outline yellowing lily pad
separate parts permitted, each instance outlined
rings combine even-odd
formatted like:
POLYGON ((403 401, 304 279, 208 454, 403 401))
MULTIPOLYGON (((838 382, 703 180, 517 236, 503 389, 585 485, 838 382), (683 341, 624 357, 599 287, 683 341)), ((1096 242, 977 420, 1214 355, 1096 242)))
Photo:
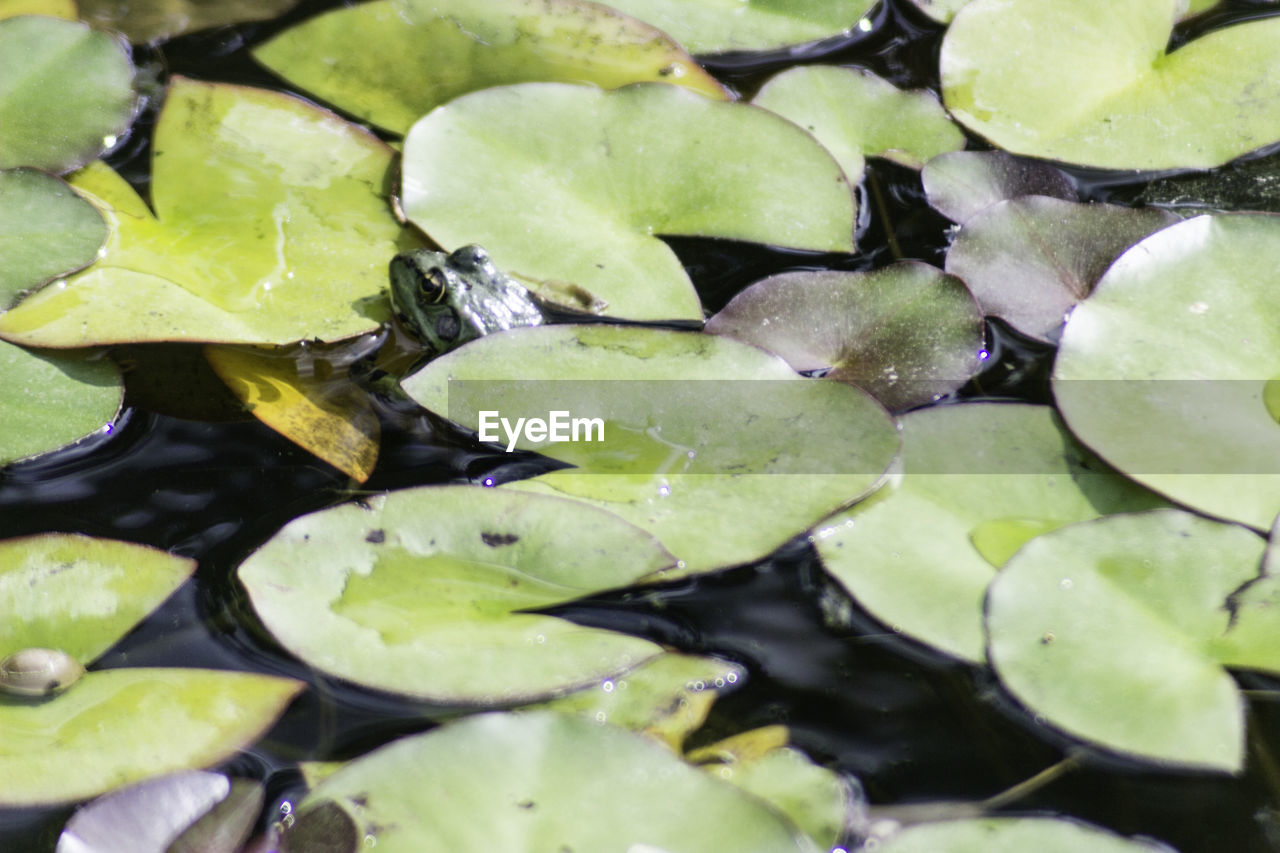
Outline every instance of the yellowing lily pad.
POLYGON ((551 280, 576 284, 608 303, 610 315, 635 319, 703 319, 696 293, 676 256, 655 234, 712 236, 824 251, 853 251, 854 196, 837 163, 808 133, 772 113, 751 106, 712 101, 672 85, 640 84, 613 91, 555 83, 527 83, 464 95, 420 120, 406 137, 402 200, 406 216, 446 249, 474 242, 487 247, 498 267, 532 284, 551 280))
POLYGON ((474 716, 388 745, 351 762, 322 782, 298 808, 298 823, 285 845, 288 851, 316 850, 319 840, 342 841, 321 830, 311 836, 307 824, 335 805, 345 813, 352 841, 372 837, 384 853, 419 853, 426 850, 448 850, 452 853, 492 853, 497 850, 674 851, 686 853, 817 853, 818 848, 760 801, 688 765, 664 747, 640 735, 570 715, 544 711, 474 716))
POLYGON ((1280 139, 1280 67, 1273 60, 1280 37, 1280 18, 1254 20, 1210 32, 1166 54, 1179 0, 1075 0, 1069 3, 1046 3, 1039 0, 971 0, 956 14, 943 42, 939 61, 945 103, 957 119, 1001 148, 1017 153, 1097 167, 1119 169, 1160 169, 1216 166, 1280 139), (1051 96, 1046 94, 1046 81, 1054 81, 1051 96))
POLYGON ((88 672, 71 690, 40 702, 0 696, 0 727, 5 733, 4 748, 0 753, 0 804, 17 806, 64 802, 86 799, 124 785, 177 770, 203 767, 222 761, 261 735, 304 685, 298 681, 264 675, 194 669, 141 669, 88 672))
POLYGON ((0 19, 25 15, 43 15, 71 20, 76 20, 78 16, 78 10, 74 0, 0 0, 0 19))
POLYGON ((0 310, 7 308, 21 292, 39 285, 58 275, 84 267, 93 261, 107 237, 106 223, 96 209, 56 177, 33 169, 0 170, 0 310))
POLYGON ((1061 526, 1111 512, 1144 509, 1162 504, 1157 497, 1110 472, 1067 434, 1051 408, 1018 404, 969 403, 922 409, 902 416, 904 472, 896 474, 891 484, 867 501, 819 526, 812 536, 825 566, 861 605, 887 625, 953 656, 977 663, 984 661, 983 602, 986 589, 999 567, 1031 538, 1061 526))
POLYGON ((1003 684, 1029 709, 1068 733, 1138 758, 1189 767, 1240 773, 1244 758, 1244 704, 1224 665, 1280 671, 1280 648, 1274 641, 1280 630, 1280 580, 1258 576, 1265 542, 1251 530, 1171 509, 1147 513, 1118 515, 1066 527, 1031 540, 992 581, 986 606, 991 660, 1003 684))
POLYGON ((33 352, 0 340, 0 465, 54 450, 82 439, 108 426, 118 415, 123 399, 123 387, 120 372, 111 361, 78 353, 33 352))
POLYGON ((296 655, 325 672, 372 688, 445 703, 489 705, 532 701, 616 676, 660 651, 648 641, 529 612, 607 588, 630 584, 671 564, 671 558, 649 535, 602 511, 562 501, 476 487, 458 486, 406 490, 305 516, 290 523, 242 564, 238 573, 260 618, 273 635, 296 655))
POLYGON ((857 182, 864 171, 864 156, 880 156, 911 168, 920 168, 924 161, 941 153, 963 149, 966 139, 931 92, 902 90, 868 72, 833 66, 808 65, 792 68, 768 80, 751 103, 783 116, 809 131, 837 158, 850 182, 857 182))
POLYGON ((100 163, 82 170, 71 181, 105 215, 112 230, 104 256, 89 269, 38 292, 0 318, 0 336, 22 344, 63 347, 134 341, 198 341, 248 343, 284 343, 304 339, 336 340, 372 330, 386 319, 386 263, 396 251, 402 228, 391 215, 385 196, 392 151, 368 133, 304 102, 278 93, 177 78, 172 82, 156 130, 152 188, 155 216, 121 178, 100 163))
POLYGON ((539 80, 594 83, 607 89, 642 81, 675 83, 715 98, 727 98, 726 91, 663 32, 601 5, 573 0, 377 0, 324 13, 284 32, 254 50, 254 57, 283 78, 352 114, 395 133, 404 134, 416 120, 438 106, 464 93, 493 86, 539 80))
POLYGON ((867 0, 611 0, 609 5, 654 25, 670 34, 691 51, 698 54, 771 49, 835 36, 852 29, 873 4, 867 0))
POLYGON ((127 0, 77 0, 83 19, 99 27, 123 32, 134 43, 147 43, 166 39, 191 31, 241 22, 269 19, 284 13, 296 5, 299 0, 127 0))
POLYGON ((65 172, 87 163, 112 144, 128 126, 134 114, 133 67, 125 47, 114 35, 90 29, 86 24, 40 15, 20 15, 0 21, 0 169, 27 166, 54 172, 65 172))

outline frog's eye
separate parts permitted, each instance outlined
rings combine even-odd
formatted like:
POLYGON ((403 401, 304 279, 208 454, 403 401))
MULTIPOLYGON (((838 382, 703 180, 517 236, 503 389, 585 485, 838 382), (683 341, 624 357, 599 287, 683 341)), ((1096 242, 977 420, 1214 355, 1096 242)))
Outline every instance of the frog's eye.
POLYGON ((448 287, 448 277, 445 271, 437 267, 430 269, 420 276, 417 283, 420 300, 425 303, 438 303, 443 299, 448 287))

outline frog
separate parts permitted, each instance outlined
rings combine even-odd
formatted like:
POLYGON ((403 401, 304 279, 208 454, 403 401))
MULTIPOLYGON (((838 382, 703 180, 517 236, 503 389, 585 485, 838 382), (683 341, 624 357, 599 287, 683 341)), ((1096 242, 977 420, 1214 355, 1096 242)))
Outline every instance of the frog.
POLYGON ((390 296, 393 307, 408 330, 434 355, 439 355, 492 332, 543 325, 548 317, 528 289, 513 278, 499 270, 483 247, 471 243, 448 253, 423 248, 397 254, 390 263, 390 296))

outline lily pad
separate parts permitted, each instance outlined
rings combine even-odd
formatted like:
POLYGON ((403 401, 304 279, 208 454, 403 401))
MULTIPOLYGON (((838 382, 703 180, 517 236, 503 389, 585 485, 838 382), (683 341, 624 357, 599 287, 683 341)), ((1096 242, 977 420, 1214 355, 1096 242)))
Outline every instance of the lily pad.
POLYGON ((1168 853, 1169 849, 1162 845, 1124 838, 1101 828, 1071 820, 1055 818, 1009 818, 1002 817, 927 823, 906 828, 878 844, 875 849, 881 853, 1020 853, 1030 850, 1046 853, 1168 853))
POLYGON ((873 4, 867 0, 611 0, 609 5, 654 25, 673 36, 691 51, 698 54, 766 50, 840 35, 852 29, 873 4))
POLYGON ((604 442, 518 443, 582 467, 508 485, 512 488, 577 498, 614 512, 658 537, 682 562, 681 571, 701 571, 763 556, 823 517, 876 488, 897 449, 897 434, 885 412, 864 392, 841 383, 801 378, 779 359, 756 348, 720 336, 630 327, 560 325, 516 330, 479 339, 432 362, 403 383, 405 391, 427 407, 475 429, 480 411, 491 408, 509 418, 558 409, 603 420, 604 442))
POLYGON ((1119 470, 1176 501, 1210 514, 1268 530, 1280 509, 1280 425, 1267 405, 1269 383, 1280 376, 1280 291, 1272 285, 1280 253, 1280 217, 1261 213, 1195 217, 1151 235, 1120 257, 1099 282, 1092 296, 1075 309, 1064 331, 1053 375, 1054 398, 1073 433, 1119 470))
POLYGON ((1091 292, 1098 279, 1121 253, 1151 233, 1180 220, 1174 214, 1154 209, 1143 210, 1104 204, 1081 204, 1038 196, 1028 196, 996 203, 966 221, 947 252, 946 271, 963 279, 972 290, 986 315, 1001 317, 1024 334, 1043 341, 1055 340, 1068 312, 1091 292))
POLYGON ((286 80, 356 116, 395 133, 404 134, 415 121, 438 106, 462 94, 489 87, 537 80, 594 83, 606 89, 642 81, 669 82, 715 98, 727 98, 727 92, 671 39, 658 30, 601 5, 574 0, 378 0, 321 14, 284 32, 253 50, 254 57, 286 80))
POLYGON ((369 687, 442 703, 485 705, 533 701, 618 675, 660 651, 647 641, 530 612, 607 588, 629 584, 672 563, 670 557, 651 537, 607 513, 561 501, 469 486, 415 488, 308 515, 291 522, 242 564, 238 573, 260 618, 273 635, 295 654, 320 670, 369 687))
POLYGON ((991 584, 987 601, 991 661, 1005 687, 1032 711, 1066 732, 1119 752, 1160 763, 1238 773, 1244 759, 1244 702, 1224 665, 1280 671, 1280 650, 1274 640, 1280 630, 1280 579, 1258 576, 1265 540, 1245 528, 1216 522, 1175 509, 1120 515, 1069 526, 1036 538, 1016 553, 991 584))
POLYGON ((827 377, 862 386, 890 410, 901 410, 933 401, 959 388, 980 368, 984 339, 983 314, 963 281, 920 262, 901 262, 870 272, 821 271, 784 273, 764 279, 735 296, 724 309, 707 322, 706 331, 751 343, 780 355, 799 372, 831 368, 827 377))
POLYGON ((1047 196, 1075 202, 1077 195, 1071 181, 1062 171, 1047 164, 1016 157, 1000 151, 963 151, 940 154, 924 165, 921 172, 922 184, 931 206, 955 222, 963 223, 980 211, 1000 201, 1027 195, 1047 196))
POLYGON ((112 144, 129 125, 134 113, 133 66, 124 45, 114 35, 93 30, 83 23, 39 15, 23 15, 0 20, 0 128, 0 169, 28 166, 53 172, 65 172, 87 163, 112 144))
MULTIPOLYGON (((948 23, 963 6, 971 0, 911 0, 915 5, 931 18, 942 23, 948 23)), ((1180 0, 1177 5, 1179 19, 1190 17, 1217 5, 1222 0, 1180 0)))
POLYGON ((158 669, 140 668, 89 672, 71 690, 40 702, 0 697, 0 727, 5 733, 4 751, 0 753, 0 802, 9 807, 82 800, 156 775, 215 764, 262 735, 304 685, 298 681, 264 675, 191 669, 158 669))
MULTIPOLYGON (((324 804, 335 804, 346 813, 356 839, 372 837, 385 853, 419 853, 424 850, 449 850, 455 853, 490 853, 495 850, 676 851, 683 853, 776 853, 817 852, 817 847, 759 801, 695 769, 649 738, 573 716, 546 711, 475 716, 387 745, 351 763, 321 783, 299 807, 297 833, 324 804)), ((317 849, 295 839, 286 836, 287 851, 317 849)))
POLYGON ((83 19, 99 27, 123 32, 135 44, 155 42, 193 31, 236 23, 270 19, 282 14, 297 5, 298 0, 128 0, 77 0, 83 19))
POLYGON ((1119 169, 1211 168, 1280 139, 1280 66, 1271 61, 1280 38, 1280 18, 1255 20, 1210 32, 1166 54, 1179 0, 1079 0, 1069 3, 1044 3, 1039 0, 973 0, 956 14, 941 47, 940 70, 945 104, 957 119, 998 146, 1016 153, 1096 167, 1119 169), (1051 97, 1046 97, 1045 81, 1057 81, 1051 97))
POLYGON ((141 545, 74 534, 48 534, 0 541, 0 658, 25 648, 49 648, 63 651, 86 665, 92 662, 166 599, 196 569, 194 561, 141 545))
POLYGON ((385 263, 396 251, 402 228, 390 214, 385 194, 393 151, 366 132, 300 100, 274 92, 174 78, 156 128, 152 191, 155 216, 120 177, 99 163, 80 171, 71 182, 105 214, 112 231, 103 257, 89 269, 38 292, 0 318, 0 336, 22 344, 63 347, 138 341, 198 341, 240 343, 285 343, 303 339, 335 340, 370 331, 387 319, 385 263))
POLYGON ((1052 408, 1019 404, 968 403, 924 409, 902 416, 904 473, 871 499, 830 520, 814 531, 813 539, 826 568, 871 613, 896 630, 966 661, 984 662, 983 601, 986 589, 999 567, 1029 539, 1060 526, 1114 512, 1144 509, 1161 505, 1160 499, 1108 470, 1066 433, 1052 408))
POLYGON ((119 412, 124 397, 120 372, 111 361, 78 353, 37 353, 0 341, 0 409, 4 414, 4 428, 0 432, 0 466, 57 449, 109 427, 119 412))
POLYGON ((1176 176, 1151 182, 1138 197, 1138 201, 1145 204, 1173 208, 1188 208, 1202 212, 1227 211, 1254 211, 1280 213, 1280 152, 1266 157, 1236 161, 1212 172, 1176 176))
POLYGON ((864 156, 879 156, 918 170, 928 158, 965 147, 965 138, 932 93, 925 91, 903 91, 869 72, 834 66, 796 66, 768 80, 751 103, 783 116, 809 131, 834 155, 851 182, 857 182, 864 170, 864 156))
POLYGON ((721 237, 824 251, 853 251, 854 196, 837 163, 809 134, 778 116, 753 106, 712 101, 671 85, 639 84, 612 91, 557 83, 530 83, 484 90, 463 96, 417 122, 405 140, 403 200, 406 216, 445 248, 477 242, 487 247, 498 267, 532 284, 551 279, 576 284, 608 303, 611 315, 642 320, 703 318, 701 307, 682 264, 657 234, 721 237))
POLYGON ((78 20, 78 9, 74 0, 0 0, 0 19, 15 17, 19 15, 43 15, 71 20, 78 20))
POLYGON ((222 774, 204 771, 190 770, 157 777, 113 792, 77 810, 60 835, 56 853, 165 853, 168 847, 185 829, 225 798, 231 792, 231 780, 222 774))
POLYGON ((107 225, 96 209, 73 191, 61 180, 46 173, 30 169, 0 170, 0 311, 8 307, 22 291, 35 287, 59 275, 82 268, 93 261, 107 237, 107 225))

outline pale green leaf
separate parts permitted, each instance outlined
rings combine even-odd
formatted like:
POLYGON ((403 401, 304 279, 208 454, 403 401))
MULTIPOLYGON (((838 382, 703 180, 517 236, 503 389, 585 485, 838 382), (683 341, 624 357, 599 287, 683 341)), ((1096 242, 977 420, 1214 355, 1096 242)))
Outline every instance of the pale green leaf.
POLYGON ((44 453, 75 442, 102 429, 114 420, 122 404, 123 390, 120 372, 111 361, 78 353, 37 353, 0 341, 0 465, 44 453))
POLYGON ((611 0, 609 5, 652 24, 670 34, 691 51, 698 54, 772 49, 839 35, 854 28, 873 4, 867 0, 611 0))
POLYGON ((106 223, 94 207, 74 192, 61 179, 33 169, 0 170, 0 310, 7 308, 21 292, 41 284, 57 276, 86 266, 93 261, 107 237, 106 223))

